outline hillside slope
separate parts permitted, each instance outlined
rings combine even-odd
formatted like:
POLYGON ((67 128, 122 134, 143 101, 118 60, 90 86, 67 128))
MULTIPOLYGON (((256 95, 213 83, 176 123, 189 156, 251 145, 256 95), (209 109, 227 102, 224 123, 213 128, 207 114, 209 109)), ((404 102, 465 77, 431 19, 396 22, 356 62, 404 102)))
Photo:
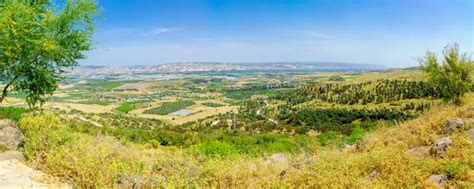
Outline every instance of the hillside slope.
MULTIPOLYGON (((195 153, 195 148, 181 149, 157 145, 146 145, 120 142, 115 138, 98 133, 94 135, 79 133, 71 129, 72 125, 61 120, 60 116, 52 113, 32 114, 24 114, 19 123, 27 139, 23 151, 31 165, 49 174, 60 177, 65 181, 77 187, 92 187, 145 186, 160 187, 209 186, 247 188, 262 187, 290 187, 313 186, 326 188, 357 187, 395 188, 455 186, 461 188, 472 188, 474 184, 474 149, 472 143, 472 118, 474 118, 474 94, 470 93, 465 99, 465 104, 460 107, 441 105, 433 108, 418 118, 390 127, 383 127, 370 134, 353 146, 348 145, 344 148, 329 146, 314 145, 304 153, 292 154, 270 154, 260 157, 251 157, 243 155, 231 155, 224 157, 208 157, 195 153), (446 121, 454 118, 462 118, 466 123, 456 130, 445 129, 446 121), (445 137, 449 137, 447 141, 438 141, 445 137)), ((225 146, 209 150, 226 150, 225 146)))

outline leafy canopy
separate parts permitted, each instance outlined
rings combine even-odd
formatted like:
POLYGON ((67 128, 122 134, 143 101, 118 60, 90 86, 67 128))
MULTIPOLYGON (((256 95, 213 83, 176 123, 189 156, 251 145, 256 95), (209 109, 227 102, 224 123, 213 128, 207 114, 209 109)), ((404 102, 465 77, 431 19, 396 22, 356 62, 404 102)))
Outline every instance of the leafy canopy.
POLYGON ((0 103, 4 100, 10 90, 25 93, 27 103, 32 107, 43 104, 52 93, 57 89, 58 83, 62 78, 61 74, 78 64, 78 60, 85 58, 84 52, 91 49, 93 42, 91 37, 94 30, 94 18, 98 13, 95 2, 88 0, 68 0, 63 4, 58 6, 54 5, 48 0, 0 0, 0 81, 4 84, 0 99, 0 103))
POLYGON ((470 58, 467 54, 459 54, 459 45, 457 44, 446 46, 443 51, 444 58, 442 60, 442 65, 438 59, 437 60, 436 54, 428 51, 425 57, 420 59, 420 66, 423 71, 428 75, 428 81, 436 85, 441 91, 443 98, 447 101, 451 101, 457 104, 461 104, 461 98, 464 94, 470 90, 472 84, 472 80, 470 77, 470 75, 473 70, 472 62, 470 58))

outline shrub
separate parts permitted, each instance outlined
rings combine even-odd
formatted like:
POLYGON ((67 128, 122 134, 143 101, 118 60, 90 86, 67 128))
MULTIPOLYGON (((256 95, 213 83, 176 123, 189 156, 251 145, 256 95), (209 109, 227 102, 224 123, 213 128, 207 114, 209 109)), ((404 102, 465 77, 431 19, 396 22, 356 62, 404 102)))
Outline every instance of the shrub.
POLYGON ((235 147, 235 146, 227 142, 220 141, 214 140, 215 141, 206 142, 198 145, 197 147, 197 151, 201 154, 210 157, 219 157, 234 156, 238 154, 238 150, 235 147))
POLYGON ((359 127, 356 127, 352 128, 352 132, 346 139, 349 144, 353 144, 357 142, 359 140, 363 138, 365 134, 365 130, 362 128, 358 126, 359 127))
POLYGON ((273 153, 281 152, 286 153, 292 153, 297 151, 297 147, 295 143, 291 140, 282 138, 283 139, 278 139, 278 140, 270 144, 267 150, 268 152, 273 153))
POLYGON ((336 132, 326 132, 328 133, 324 133, 319 136, 318 139, 322 146, 327 145, 332 142, 336 140, 340 134, 336 132))

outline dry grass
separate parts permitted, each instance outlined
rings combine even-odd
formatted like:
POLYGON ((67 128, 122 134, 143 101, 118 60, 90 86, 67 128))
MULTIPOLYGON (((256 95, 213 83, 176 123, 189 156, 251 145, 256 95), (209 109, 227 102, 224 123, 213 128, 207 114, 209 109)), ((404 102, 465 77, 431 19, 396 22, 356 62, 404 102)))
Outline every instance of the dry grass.
POLYGON ((94 104, 85 104, 67 103, 66 103, 49 102, 45 104, 44 108, 49 109, 55 109, 55 108, 66 111, 77 110, 88 113, 103 113, 112 112, 115 107, 116 109, 116 105, 108 105, 106 106, 94 104))

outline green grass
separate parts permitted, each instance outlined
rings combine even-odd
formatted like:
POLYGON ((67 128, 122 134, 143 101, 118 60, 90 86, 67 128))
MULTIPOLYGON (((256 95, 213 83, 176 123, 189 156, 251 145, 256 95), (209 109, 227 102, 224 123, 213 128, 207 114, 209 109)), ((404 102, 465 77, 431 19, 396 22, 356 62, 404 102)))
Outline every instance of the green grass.
POLYGON ((29 109, 14 107, 0 107, 0 119, 10 119, 16 121, 17 121, 21 118, 22 114, 29 112, 31 111, 29 109))
POLYGON ((132 81, 113 81, 107 82, 109 81, 96 80, 92 80, 87 83, 83 84, 76 84, 74 88, 82 90, 99 92, 102 91, 109 91, 126 83, 132 81))
POLYGON ((166 115, 171 113, 182 109, 195 104, 194 102, 187 100, 177 100, 179 101, 171 102, 164 102, 161 106, 146 110, 146 111, 143 112, 146 114, 151 114, 166 115))
POLYGON ((147 102, 144 100, 139 100, 135 101, 127 102, 121 104, 120 106, 115 109, 116 110, 120 112, 128 113, 130 111, 135 110, 135 105, 141 104, 147 102))

